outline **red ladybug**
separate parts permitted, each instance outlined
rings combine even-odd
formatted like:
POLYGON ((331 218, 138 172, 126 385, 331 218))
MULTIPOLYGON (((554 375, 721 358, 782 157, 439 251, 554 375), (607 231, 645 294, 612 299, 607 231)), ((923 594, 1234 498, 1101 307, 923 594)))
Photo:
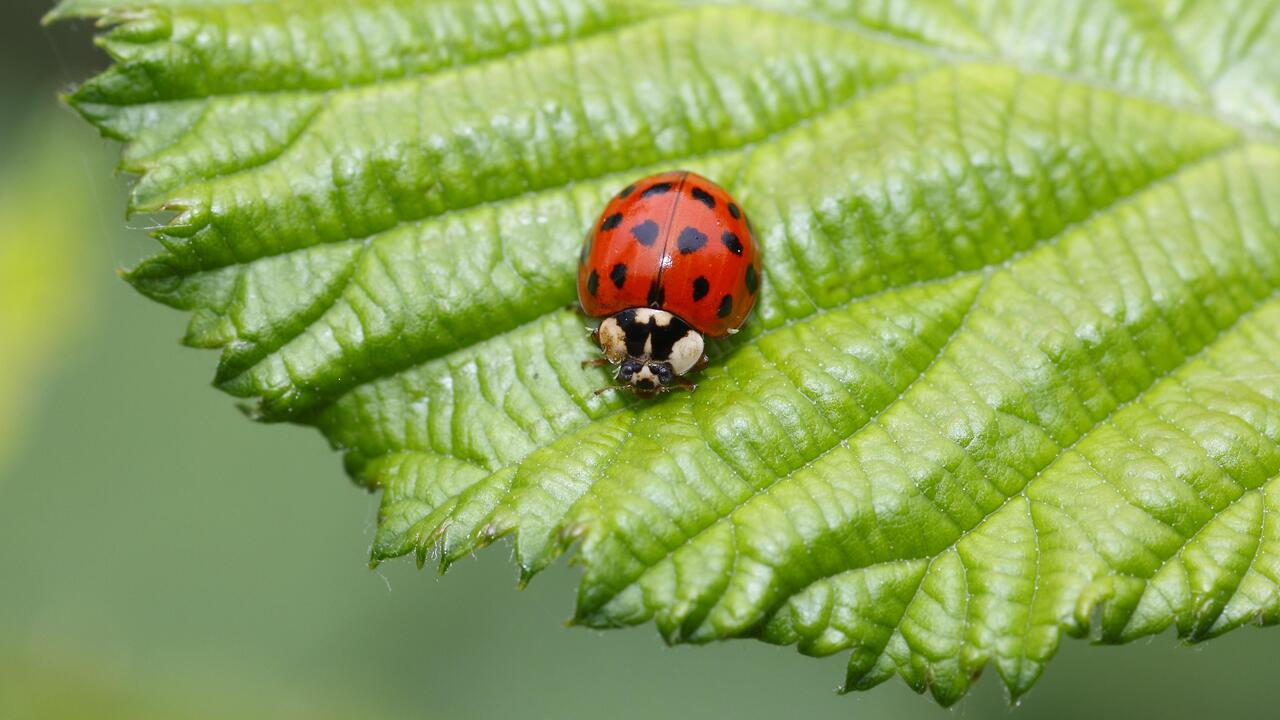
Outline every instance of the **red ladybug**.
POLYGON ((605 318, 592 335, 606 356, 583 365, 618 365, 617 382, 646 397, 669 390, 673 384, 689 391, 696 386, 680 377, 705 366, 704 337, 719 338, 737 332, 755 303, 761 280, 760 260, 747 215, 730 195, 712 181, 691 172, 677 171, 650 176, 626 187, 612 199, 586 237, 578 270, 578 295, 581 306, 592 317, 605 318))

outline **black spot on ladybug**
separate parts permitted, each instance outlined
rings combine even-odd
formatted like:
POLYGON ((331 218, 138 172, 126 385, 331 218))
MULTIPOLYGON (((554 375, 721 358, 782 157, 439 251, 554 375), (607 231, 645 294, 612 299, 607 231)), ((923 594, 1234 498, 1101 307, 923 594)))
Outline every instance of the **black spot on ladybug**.
POLYGON ((731 216, 736 220, 741 218, 741 213, 740 209, 736 204, 731 202, 728 206, 728 210, 731 216))
POLYGON ((693 282, 693 299, 695 302, 700 300, 707 295, 710 289, 710 285, 707 279, 703 276, 698 276, 693 282))
POLYGON ((733 300, 731 295, 724 295, 717 311, 717 317, 724 318, 728 316, 732 310, 733 304, 733 300))
POLYGON ((689 254, 698 250, 704 246, 707 240, 707 236, 693 227, 686 227, 681 233, 678 239, 678 245, 679 251, 683 254, 689 254))
POLYGON ((716 204, 713 196, 702 189, 697 187, 692 187, 691 194, 694 199, 702 203, 710 209, 714 209, 716 204))
POLYGON ((689 326, 677 317, 673 317, 666 326, 659 326, 655 318, 650 317, 644 322, 640 322, 635 307, 622 311, 614 316, 623 332, 627 350, 634 359, 624 362, 622 367, 634 373, 639 371, 640 365, 633 360, 651 350, 650 357, 659 361, 669 358, 676 342, 685 337, 690 330, 689 326))
POLYGON ((623 199, 627 197, 635 191, 636 187, 633 183, 624 188, 617 196, 619 199, 623 199))
POLYGON ((613 230, 621 224, 623 217, 621 213, 614 213, 606 218, 601 225, 601 232, 613 230))
POLYGON ((721 240, 723 244, 734 254, 740 256, 743 254, 744 248, 740 240, 736 234, 727 231, 723 233, 721 240))
POLYGON ((599 284, 599 277, 597 271, 593 269, 590 274, 587 280, 587 289, 590 295, 596 296, 599 284))
POLYGON ((652 246, 656 240, 659 231, 659 227, 657 223, 650 219, 631 228, 631 235, 642 245, 648 247, 652 246))
POLYGON ((759 279, 756 269, 754 265, 748 265, 745 274, 745 284, 749 293, 753 295, 757 292, 759 279))
POLYGON ((649 288, 647 300, 650 307, 661 307, 665 301, 665 292, 663 287, 661 287, 658 281, 654 280, 649 288))
POLYGON ((622 263, 617 263, 612 269, 610 273, 610 278, 616 288, 621 289, 625 282, 627 274, 627 269, 626 265, 622 263))
POLYGON ((669 182, 655 184, 644 190, 641 195, 642 198, 646 198, 655 195, 660 195, 668 192, 672 189, 673 184, 669 182))

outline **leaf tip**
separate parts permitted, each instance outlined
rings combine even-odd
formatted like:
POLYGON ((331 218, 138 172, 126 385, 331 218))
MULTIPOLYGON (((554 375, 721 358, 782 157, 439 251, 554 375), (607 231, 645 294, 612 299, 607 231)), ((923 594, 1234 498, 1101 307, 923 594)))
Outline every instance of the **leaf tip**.
POLYGON ((522 591, 526 589, 536 574, 537 573, 524 564, 520 564, 518 567, 517 589, 522 591))
POLYGON ((453 521, 447 519, 442 521, 417 546, 417 558, 419 570, 423 568, 429 555, 434 554, 438 559, 436 571, 438 575, 443 576, 449 571, 454 563, 470 550, 461 549, 451 544, 449 534, 453 526, 453 521))
POLYGON ((121 278, 141 293, 153 299, 160 300, 171 295, 181 283, 181 276, 163 255, 156 255, 143 261, 131 268, 119 268, 117 271, 121 278))
POLYGON ((83 15, 83 11, 78 11, 71 7, 72 3, 66 1, 58 3, 41 17, 40 23, 42 26, 47 27, 55 23, 83 15))
MULTIPOLYGON (((267 422, 267 416, 260 404, 251 402, 239 402, 234 405, 238 411, 248 419, 254 422, 267 422)), ((222 384, 216 381, 210 384, 216 388, 222 389, 222 384)))

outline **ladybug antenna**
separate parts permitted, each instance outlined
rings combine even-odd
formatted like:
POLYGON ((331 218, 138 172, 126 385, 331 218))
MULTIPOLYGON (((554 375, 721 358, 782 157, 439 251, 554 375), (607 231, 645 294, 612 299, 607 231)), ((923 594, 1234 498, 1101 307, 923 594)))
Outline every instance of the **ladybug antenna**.
POLYGON ((626 388, 622 385, 611 385, 609 386, 605 386, 598 389, 592 393, 597 397, 609 391, 614 390, 621 390, 626 388))

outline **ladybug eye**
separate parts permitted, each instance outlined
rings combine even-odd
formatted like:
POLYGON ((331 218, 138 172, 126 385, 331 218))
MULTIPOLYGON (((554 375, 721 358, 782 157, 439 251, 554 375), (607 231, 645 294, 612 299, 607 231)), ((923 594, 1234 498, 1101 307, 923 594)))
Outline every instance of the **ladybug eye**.
POLYGON ((656 364, 650 366, 650 371, 657 376, 660 382, 665 385, 670 383, 673 377, 672 369, 668 365, 662 364, 660 365, 656 364))
POLYGON ((627 360, 622 363, 619 370, 619 378, 625 380, 641 370, 642 364, 635 360, 627 360))

